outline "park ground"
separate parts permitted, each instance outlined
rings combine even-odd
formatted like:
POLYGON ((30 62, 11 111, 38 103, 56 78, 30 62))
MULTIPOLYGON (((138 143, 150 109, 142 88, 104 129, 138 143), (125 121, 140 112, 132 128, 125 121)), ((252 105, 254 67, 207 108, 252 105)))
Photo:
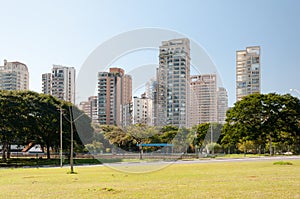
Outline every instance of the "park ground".
MULTIPOLYGON (((207 162, 201 163, 197 162, 193 163, 191 162, 179 164, 171 164, 151 172, 141 173, 134 173, 122 172, 122 166, 113 168, 101 165, 82 167, 75 167, 76 174, 68 174, 69 167, 57 168, 10 168, 0 169, 0 198, 95 198, 300 198, 300 160, 282 160, 293 165, 273 164, 281 160, 273 160, 243 161, 207 162)), ((143 170, 143 168, 148 166, 144 164, 139 165, 135 164, 131 165, 127 164, 123 167, 131 167, 131 169, 143 170)))

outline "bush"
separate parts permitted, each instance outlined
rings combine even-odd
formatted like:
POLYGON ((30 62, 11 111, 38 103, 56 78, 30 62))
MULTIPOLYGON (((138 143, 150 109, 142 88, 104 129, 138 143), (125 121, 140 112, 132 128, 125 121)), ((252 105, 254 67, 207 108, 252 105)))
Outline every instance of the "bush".
POLYGON ((282 161, 277 161, 279 162, 274 162, 273 165, 294 165, 290 162, 282 161))

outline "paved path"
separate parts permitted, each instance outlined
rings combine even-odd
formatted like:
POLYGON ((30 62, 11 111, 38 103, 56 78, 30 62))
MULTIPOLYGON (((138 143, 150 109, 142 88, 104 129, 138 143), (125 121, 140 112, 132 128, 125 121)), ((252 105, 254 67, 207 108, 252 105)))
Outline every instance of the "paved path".
MULTIPOLYGON (((276 156, 274 157, 261 157, 231 158, 214 158, 208 159, 186 160, 167 161, 143 162, 138 162, 140 161, 132 162, 108 163, 92 165, 74 165, 75 169, 77 167, 96 167, 107 166, 113 168, 123 166, 121 167, 138 166, 157 166, 161 165, 163 167, 167 166, 171 164, 199 164, 212 163, 233 162, 245 162, 266 161, 279 161, 300 160, 300 156, 276 156)), ((46 166, 39 166, 42 168, 50 168, 48 167, 54 168, 58 168, 60 167, 46 166)), ((70 165, 64 165, 63 168, 71 167, 70 166, 70 165)), ((23 167, 26 168, 35 168, 33 167, 23 167)))
POLYGON ((247 162, 264 161, 268 161, 293 160, 300 160, 300 156, 277 156, 273 157, 267 157, 243 158, 217 158, 207 159, 191 160, 187 160, 167 161, 147 162, 127 162, 115 163, 111 163, 103 164, 110 167, 121 166, 128 166, 147 165, 155 165, 174 164, 194 164, 213 163, 232 162, 247 162))

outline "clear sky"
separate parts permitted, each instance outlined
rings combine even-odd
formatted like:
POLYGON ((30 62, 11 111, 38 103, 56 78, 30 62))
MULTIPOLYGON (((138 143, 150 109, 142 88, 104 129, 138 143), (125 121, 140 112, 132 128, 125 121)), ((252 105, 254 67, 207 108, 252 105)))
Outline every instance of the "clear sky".
POLYGON ((154 27, 170 29, 184 34, 202 45, 215 63, 223 81, 223 86, 228 90, 230 107, 235 101, 235 52, 248 46, 261 45, 262 92, 288 93, 290 88, 300 89, 300 66, 299 62, 300 44, 300 0, 263 0, 241 1, 236 0, 204 1, 198 0, 192 1, 174 0, 170 1, 166 0, 109 0, 105 1, 97 0, 46 0, 42 1, 38 0, 0 0, 0 60, 6 59, 10 61, 19 61, 24 63, 29 67, 30 77, 30 89, 39 92, 41 91, 41 73, 51 72, 52 64, 60 64, 68 66, 73 66, 78 70, 91 52, 104 41, 118 34, 134 29, 148 27, 154 27))

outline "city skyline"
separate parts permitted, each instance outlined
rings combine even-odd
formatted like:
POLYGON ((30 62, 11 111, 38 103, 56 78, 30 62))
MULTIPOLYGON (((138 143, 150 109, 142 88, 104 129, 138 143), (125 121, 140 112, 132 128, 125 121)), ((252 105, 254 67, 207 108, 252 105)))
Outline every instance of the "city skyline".
MULTIPOLYGON (((300 40, 298 36, 300 32, 300 24, 298 23, 300 3, 296 1, 253 1, 249 4, 244 2, 228 1, 190 1, 184 4, 177 4, 172 1, 159 1, 147 2, 131 1, 127 2, 117 1, 100 1, 80 2, 66 1, 62 2, 54 1, 37 2, 33 1, 20 2, 16 1, 1 1, 3 8, 0 13, 0 21, 5 30, 0 32, 0 60, 19 61, 27 65, 30 75, 30 90, 41 92, 41 74, 48 70, 48 66, 54 63, 73 66, 79 71, 81 66, 92 51, 103 42, 117 34, 139 28, 152 27, 171 29, 185 34, 203 46, 215 63, 223 81, 223 86, 227 89, 229 97, 229 107, 236 101, 235 70, 235 52, 239 49, 243 49, 247 46, 261 46, 262 52, 262 66, 261 93, 273 92, 282 93, 289 93, 291 88, 298 88, 300 81, 297 77, 299 70, 297 66, 297 54, 300 50, 300 40), (110 10, 115 10, 114 15, 111 14, 110 10), (165 11, 164 7, 173 8, 165 11), (14 10, 14 15, 11 14, 10 10, 14 10), (176 11, 182 14, 176 15, 176 11)), ((128 64, 124 62, 115 66, 122 66, 128 64)))

